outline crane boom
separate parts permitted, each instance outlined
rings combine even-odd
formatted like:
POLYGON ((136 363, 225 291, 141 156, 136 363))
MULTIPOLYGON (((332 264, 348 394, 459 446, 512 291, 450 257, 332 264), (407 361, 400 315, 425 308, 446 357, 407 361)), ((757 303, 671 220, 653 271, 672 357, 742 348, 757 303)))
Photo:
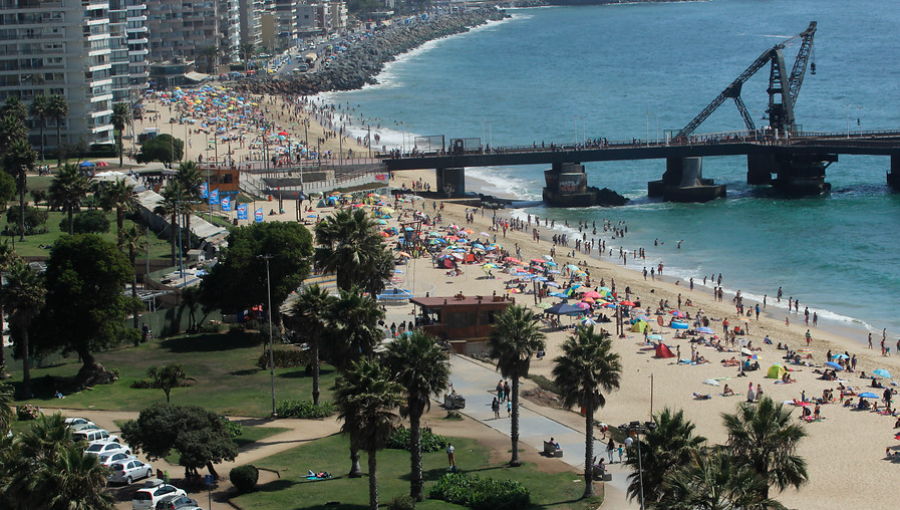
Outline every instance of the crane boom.
POLYGON ((733 98, 748 130, 753 132, 756 128, 740 96, 743 84, 753 76, 763 67, 771 62, 774 68, 770 76, 769 94, 770 114, 771 119, 775 94, 781 95, 783 102, 776 104, 776 110, 781 111, 781 103, 787 104, 787 117, 778 114, 778 118, 788 121, 786 126, 777 126, 781 130, 794 128, 792 111, 801 87, 811 52, 817 23, 812 21, 806 30, 765 51, 708 105, 677 134, 676 139, 689 136, 728 98, 733 98), (803 40, 787 84, 790 93, 785 94, 782 78, 784 64, 781 50, 789 43, 798 38, 803 40))

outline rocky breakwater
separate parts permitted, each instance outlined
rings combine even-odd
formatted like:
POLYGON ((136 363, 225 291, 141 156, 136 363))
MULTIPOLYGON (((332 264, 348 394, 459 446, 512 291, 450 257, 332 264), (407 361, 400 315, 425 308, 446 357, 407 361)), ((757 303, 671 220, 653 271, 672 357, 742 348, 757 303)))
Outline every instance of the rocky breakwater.
POLYGON ((414 49, 428 41, 464 32, 493 20, 499 20, 509 16, 493 8, 483 8, 465 12, 442 16, 408 25, 398 25, 379 31, 376 35, 355 44, 333 61, 328 69, 324 69, 295 78, 278 79, 256 78, 243 80, 235 86, 236 90, 256 94, 277 94, 312 95, 321 92, 353 90, 361 88, 364 84, 377 84, 376 77, 387 62, 393 61, 397 56, 414 49))

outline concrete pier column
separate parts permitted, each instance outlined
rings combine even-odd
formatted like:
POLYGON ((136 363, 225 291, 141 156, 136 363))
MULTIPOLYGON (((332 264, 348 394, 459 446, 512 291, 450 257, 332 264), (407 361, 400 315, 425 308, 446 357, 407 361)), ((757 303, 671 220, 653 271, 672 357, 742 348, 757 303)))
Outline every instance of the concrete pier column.
POLYGON ((465 168, 440 168, 436 169, 436 181, 437 191, 445 194, 447 198, 465 195, 465 168))
POLYGON ((689 157, 685 158, 666 158, 666 170, 661 180, 648 182, 648 197, 662 197, 665 201, 684 202, 704 202, 724 197, 726 193, 726 187, 722 185, 715 185, 712 179, 704 179, 702 173, 702 165, 703 161, 701 157, 689 157))
POLYGON ((895 190, 900 190, 900 153, 892 153, 890 159, 890 170, 887 176, 887 183, 895 190))
POLYGON ((775 170, 776 166, 774 153, 766 154, 749 154, 747 158, 747 183, 751 185, 766 185, 771 184, 772 178, 772 174, 775 170))
POLYGON ((776 178, 773 182, 773 186, 786 194, 794 196, 802 196, 817 195, 830 191, 831 185, 825 182, 825 170, 832 162, 836 162, 839 157, 835 154, 779 154, 774 157, 776 178))

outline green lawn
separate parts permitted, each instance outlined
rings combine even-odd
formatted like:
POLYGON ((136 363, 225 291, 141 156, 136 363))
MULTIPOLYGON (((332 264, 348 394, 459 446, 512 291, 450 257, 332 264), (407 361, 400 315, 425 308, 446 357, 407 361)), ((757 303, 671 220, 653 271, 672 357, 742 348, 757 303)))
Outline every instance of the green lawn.
MULTIPOLYGON (((349 479, 345 475, 349 469, 348 439, 337 434, 258 461, 254 465, 280 471, 281 478, 260 487, 256 492, 240 496, 233 500, 239 507, 260 510, 323 508, 362 510, 368 507, 368 478, 349 479), (307 470, 331 472, 335 478, 321 481, 306 481, 307 470)), ((533 508, 585 510, 597 508, 603 500, 599 497, 588 500, 579 500, 583 490, 583 479, 574 473, 560 473, 552 474, 540 471, 536 465, 528 463, 519 468, 509 468, 502 464, 489 463, 490 451, 469 439, 453 438, 452 442, 456 449, 457 464, 463 473, 498 479, 511 479, 519 481, 530 490, 533 508)), ((409 491, 409 453, 401 450, 383 450, 378 453, 379 498, 382 505, 409 491)), ((426 497, 431 486, 439 477, 448 472, 446 456, 442 451, 423 455, 426 497)), ((442 501, 427 499, 416 506, 420 509, 463 508, 442 501)), ((367 457, 362 453, 361 460, 363 470, 367 472, 367 457)))
MULTIPOLYGON (((32 369, 33 392, 38 396, 29 402, 42 406, 84 408, 111 410, 139 411, 157 402, 165 402, 165 394, 159 389, 133 389, 129 387, 134 380, 146 379, 148 367, 178 362, 189 378, 194 379, 192 386, 172 389, 171 402, 178 405, 197 405, 224 415, 237 416, 264 417, 271 414, 271 381, 269 372, 258 368, 255 364, 262 353, 262 346, 249 334, 241 333, 184 336, 152 341, 139 347, 124 347, 108 352, 96 354, 97 360, 108 369, 118 369, 121 378, 113 384, 97 386, 68 396, 63 404, 52 397, 56 382, 48 380, 47 376, 66 379, 74 377, 82 365, 73 357, 65 358, 51 367, 32 369)), ((306 375, 303 367, 286 369, 275 369, 276 399, 311 399, 312 377, 306 375)), ((335 377, 335 370, 327 365, 322 367, 321 382, 322 400, 330 400, 335 377)), ((11 360, 9 370, 13 376, 10 380, 18 392, 22 378, 20 362, 11 360)), ((58 385, 65 391, 65 381, 58 385)))

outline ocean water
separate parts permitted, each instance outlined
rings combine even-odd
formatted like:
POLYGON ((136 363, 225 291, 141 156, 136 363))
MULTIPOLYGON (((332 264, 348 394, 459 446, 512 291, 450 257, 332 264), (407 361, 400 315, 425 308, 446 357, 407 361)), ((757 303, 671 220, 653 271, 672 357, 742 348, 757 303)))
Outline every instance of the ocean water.
MULTIPOLYGON (((796 109, 797 120, 806 130, 840 132, 900 128, 898 105, 900 39, 893 36, 900 17, 900 4, 875 0, 824 2, 820 0, 720 0, 699 2, 510 10, 513 18, 426 45, 389 65, 377 86, 326 96, 327 101, 348 105, 369 119, 384 145, 410 147, 416 135, 481 138, 495 146, 573 141, 604 136, 610 140, 663 139, 665 131, 681 129, 766 49, 818 22, 814 52, 817 74, 806 76, 796 109)), ((667 274, 701 282, 703 275, 723 273, 723 287, 753 297, 767 295, 771 311, 778 286, 823 318, 858 329, 861 342, 866 328, 900 335, 900 316, 896 309, 900 288, 900 198, 884 182, 889 163, 886 157, 843 156, 826 171, 833 190, 829 195, 800 199, 774 198, 763 189, 746 185, 746 158, 705 158, 704 176, 728 185, 728 198, 707 204, 672 204, 646 198, 646 181, 658 179, 664 170, 663 160, 587 164, 589 184, 616 190, 632 199, 631 205, 612 209, 547 209, 535 207, 513 213, 545 216, 577 226, 578 220, 626 222, 629 234, 616 242, 607 236, 607 245, 647 249, 647 267, 664 261, 667 274)), ((525 200, 540 199, 544 167, 468 169, 467 174, 486 182, 484 192, 510 194, 525 200)), ((743 86, 743 98, 758 126, 764 125, 768 66, 743 86)), ((743 122, 729 100, 697 130, 697 134, 743 129, 743 122)), ((798 44, 786 48, 787 66, 792 65, 798 44)))

